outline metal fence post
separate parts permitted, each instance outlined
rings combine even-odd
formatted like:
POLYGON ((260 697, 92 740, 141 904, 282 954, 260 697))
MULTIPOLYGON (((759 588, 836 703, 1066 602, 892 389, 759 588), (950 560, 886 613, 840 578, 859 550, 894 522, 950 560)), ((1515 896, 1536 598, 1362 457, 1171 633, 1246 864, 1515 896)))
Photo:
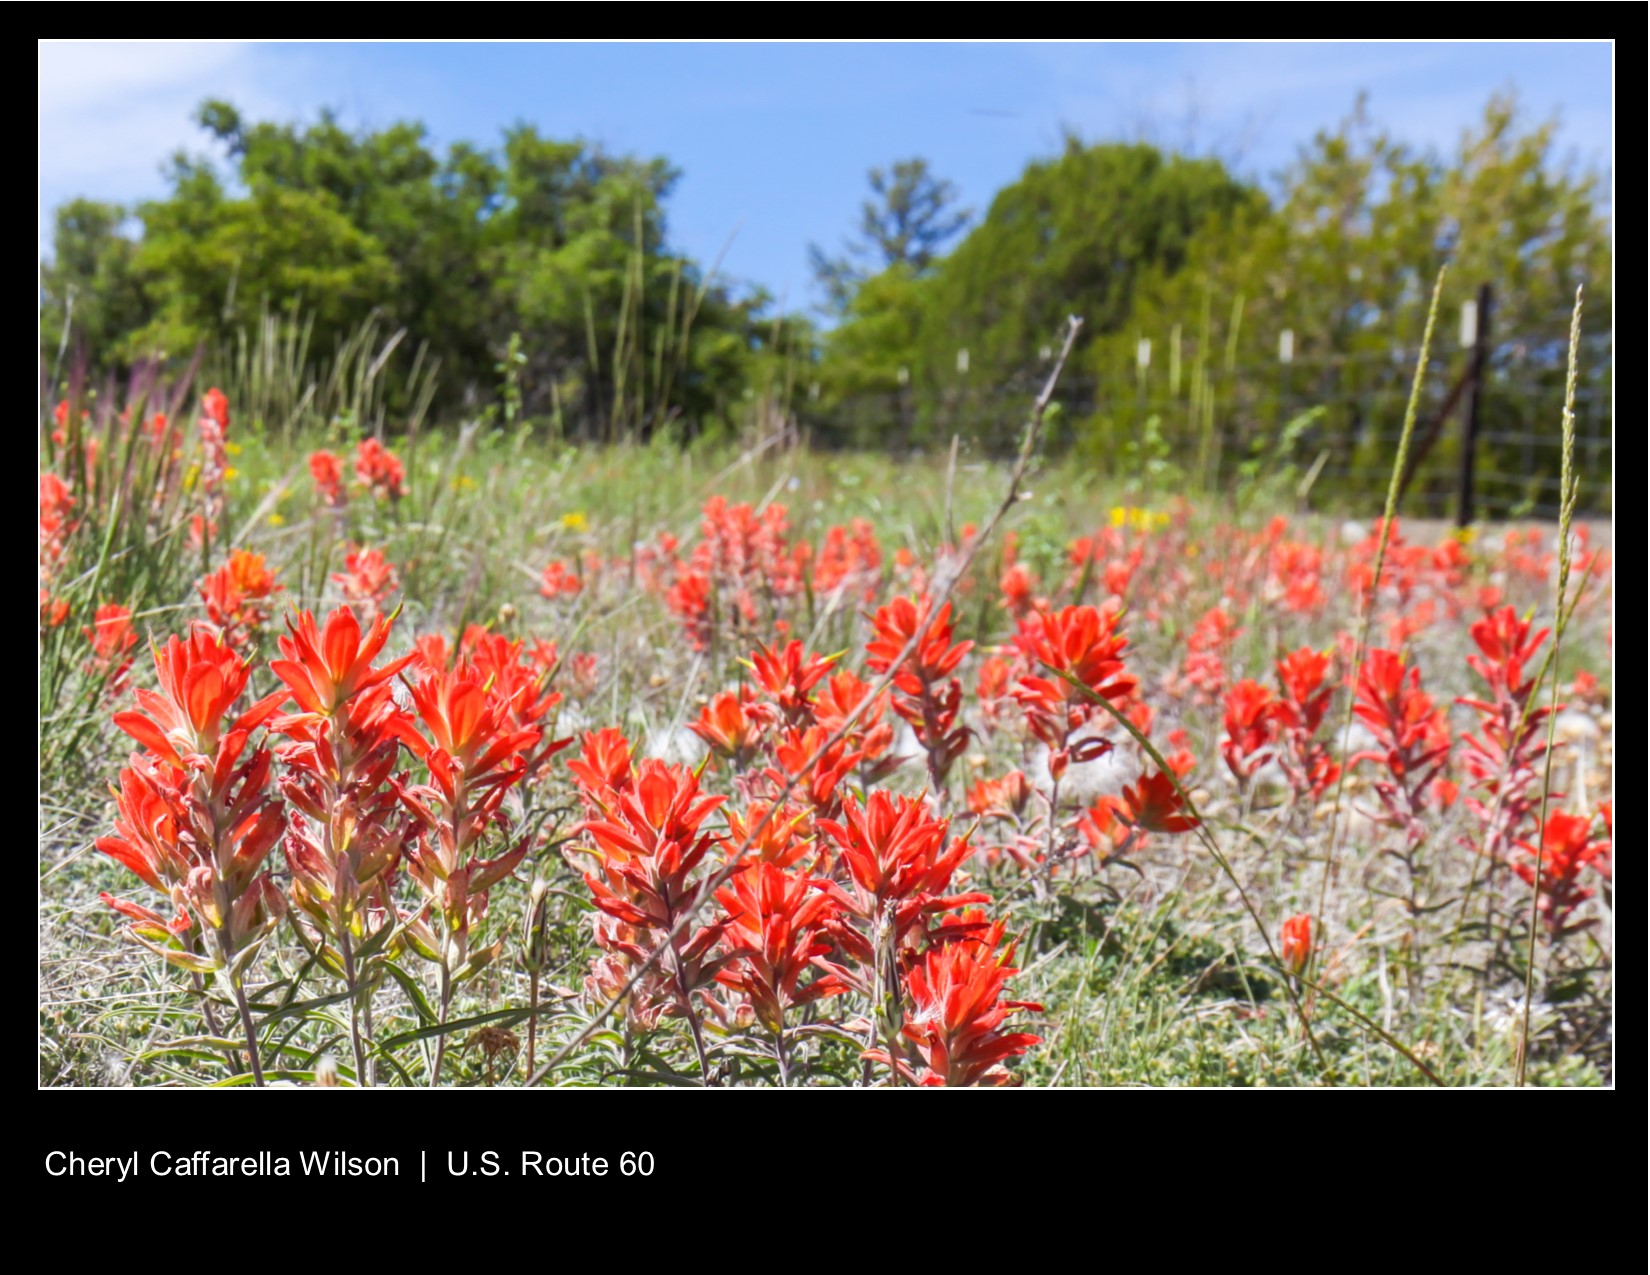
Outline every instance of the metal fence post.
POLYGON ((1475 519, 1475 476, 1476 454, 1480 432, 1480 415, 1489 346, 1493 296, 1491 285, 1483 282, 1477 293, 1476 320, 1466 404, 1456 520, 1458 527, 1467 528, 1475 519))

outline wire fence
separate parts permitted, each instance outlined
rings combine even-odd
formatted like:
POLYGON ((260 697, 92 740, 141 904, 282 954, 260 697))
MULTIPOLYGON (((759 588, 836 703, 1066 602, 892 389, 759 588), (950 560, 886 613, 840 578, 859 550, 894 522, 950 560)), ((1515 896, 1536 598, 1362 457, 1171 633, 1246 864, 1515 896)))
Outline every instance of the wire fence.
MULTIPOLYGON (((1388 491, 1419 351, 1412 348, 1300 358, 1281 340, 1278 361, 1192 370, 1155 365, 1144 341, 1134 369, 1108 377, 1065 376, 1048 444, 1146 491, 1227 491, 1268 485, 1272 494, 1307 508, 1363 513, 1379 510, 1388 491)), ((1471 344, 1435 351, 1424 380, 1402 510, 1413 517, 1555 517, 1558 511, 1566 350, 1562 341, 1548 337, 1485 342, 1482 364, 1475 368, 1471 344), (1471 466, 1464 464, 1471 417, 1477 415, 1471 466)), ((816 446, 881 446, 898 452, 948 447, 953 435, 978 454, 1009 454, 1017 442, 1036 368, 995 388, 975 383, 962 356, 956 376, 922 388, 904 384, 831 402, 803 401, 795 423, 816 446)), ((1613 510, 1613 437, 1610 335, 1604 331, 1584 337, 1576 404, 1580 510, 1601 515, 1613 510)))

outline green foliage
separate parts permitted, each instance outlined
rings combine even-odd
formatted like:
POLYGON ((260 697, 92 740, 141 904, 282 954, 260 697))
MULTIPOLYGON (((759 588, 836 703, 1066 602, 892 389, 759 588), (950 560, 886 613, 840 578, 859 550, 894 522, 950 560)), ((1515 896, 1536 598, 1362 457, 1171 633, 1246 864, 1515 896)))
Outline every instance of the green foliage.
POLYGON ((1169 156, 1147 145, 1106 144, 1086 147, 1072 137, 1058 160, 1033 163, 1019 181, 998 193, 984 222, 948 257, 935 276, 933 322, 925 334, 928 356, 935 372, 950 364, 958 347, 970 349, 970 375, 989 383, 1006 383, 1025 369, 1037 350, 1057 338, 1069 313, 1081 312, 1088 334, 1115 332, 1129 319, 1137 278, 1154 269, 1171 276, 1184 261, 1194 233, 1213 217, 1228 217, 1259 204, 1259 196, 1232 177, 1217 161, 1169 156))
POLYGON ((121 205, 76 198, 57 209, 54 218, 54 254, 42 269, 42 288, 49 301, 41 310, 41 351, 55 361, 71 330, 90 348, 115 349, 147 320, 148 304, 134 266, 137 244, 128 232, 128 210, 121 205))
POLYGON ((956 208, 957 192, 952 182, 935 177, 922 157, 895 162, 891 170, 873 168, 867 176, 874 197, 863 202, 857 239, 848 242, 846 255, 831 257, 815 244, 809 247, 811 268, 827 289, 829 308, 844 311, 866 279, 866 271, 899 268, 917 276, 928 270, 946 244, 968 224, 972 210, 956 208))
MULTIPOLYGON (((1450 318, 1437 377, 1454 381, 1466 361, 1452 321, 1483 281, 1495 288, 1490 385, 1482 416, 1498 434, 1544 434, 1557 417, 1569 300, 1584 281, 1598 332, 1608 331, 1610 252, 1596 178, 1566 170, 1553 159, 1553 123, 1522 130, 1514 101, 1497 98, 1449 158, 1417 151, 1370 124, 1359 109, 1334 132, 1319 132, 1282 176, 1279 200, 1207 225, 1191 244, 1180 269, 1147 269, 1139 280, 1129 324, 1089 346, 1084 369, 1107 384, 1136 380, 1138 339, 1175 347, 1175 361, 1202 371, 1174 386, 1166 359, 1146 372, 1137 413, 1162 413, 1175 439, 1195 447, 1211 415, 1224 441, 1228 466, 1277 449, 1284 426, 1310 405, 1325 406, 1324 418, 1299 436, 1303 468, 1325 453, 1333 462, 1317 490, 1344 496, 1348 477, 1389 471, 1432 278, 1447 259, 1452 265, 1442 312, 1450 318), (1279 336, 1292 332, 1293 362, 1280 364, 1279 336)), ((1515 447, 1480 458, 1487 478, 1557 468, 1554 444, 1529 455, 1515 447)), ((1411 490, 1417 499, 1450 490, 1458 454, 1437 448, 1411 490)), ((1608 361, 1599 359, 1595 392, 1604 393, 1608 361)), ((1437 404, 1448 385, 1440 382, 1428 395, 1437 404)), ((1127 428, 1131 407, 1114 405, 1127 428)))
MULTIPOLYGON (((1496 290, 1479 477, 1487 506, 1501 510, 1553 503, 1567 305, 1577 283, 1588 285, 1587 342, 1607 341, 1611 318, 1609 236, 1599 179, 1556 158, 1552 123, 1525 126, 1512 99, 1496 99, 1448 157, 1416 150, 1354 114, 1305 145, 1268 197, 1211 159, 1170 155, 1147 145, 1067 141, 1059 155, 1032 163, 947 256, 940 253, 965 226, 954 189, 916 158, 874 171, 855 237, 840 258, 813 250, 837 323, 822 334, 800 316, 775 316, 764 292, 737 297, 706 267, 671 250, 665 209, 678 174, 665 160, 621 156, 516 125, 493 151, 458 143, 439 156, 414 122, 352 133, 326 113, 310 125, 247 121, 228 103, 205 102, 197 119, 228 162, 174 157, 168 195, 133 209, 81 199, 60 207, 42 283, 41 358, 58 379, 95 383, 163 354, 173 374, 203 345, 205 382, 259 387, 235 397, 258 421, 335 428, 320 404, 353 403, 355 427, 415 431, 423 416, 492 420, 571 440, 765 436, 799 426, 825 445, 942 449, 956 433, 992 452, 1013 445, 1024 396, 1045 373, 1067 314, 1083 314, 1085 339, 1067 373, 1066 414, 1047 440, 1111 474, 1213 490, 1266 482, 1337 502, 1385 489, 1431 277, 1451 260, 1444 336, 1423 401, 1418 468, 1404 512, 1442 513, 1460 464, 1459 423, 1433 432, 1430 418, 1466 362, 1454 318, 1483 281, 1496 290)), ((1610 359, 1593 356, 1578 395, 1583 506, 1597 508, 1610 476, 1610 359)))
MULTIPOLYGON (((809 422, 816 437, 855 445, 944 446, 953 432, 999 450, 1011 443, 1016 420, 1001 410, 1005 394, 1023 394, 1041 375, 1067 313, 1085 316, 1085 341, 1068 376, 1073 413, 1050 441, 1118 474, 1166 480, 1168 464, 1204 489, 1251 488, 1258 481, 1336 501, 1385 488, 1433 276, 1451 261, 1447 332, 1424 401, 1421 439, 1429 449, 1410 489, 1406 512, 1441 512, 1460 466, 1459 414, 1432 439, 1428 419, 1466 364, 1455 319, 1482 282, 1494 287, 1489 373, 1479 414, 1486 427, 1479 481, 1499 510, 1551 496, 1558 464, 1556 433, 1569 300, 1579 282, 1588 285, 1588 338, 1608 339, 1611 259, 1600 181, 1553 155, 1554 124, 1524 125, 1513 100, 1495 98, 1449 156, 1415 150, 1367 122, 1360 107, 1338 128, 1317 134, 1279 179, 1272 199, 1238 182, 1214 160, 1168 156, 1147 145, 1067 145, 1060 157, 1031 164, 959 246, 924 272, 892 267, 857 284, 823 345, 820 403, 809 422), (1279 359, 1284 332, 1293 346, 1289 363, 1279 359)), ((1595 357, 1582 389, 1584 501, 1609 488, 1609 358, 1595 357)))
POLYGON ((836 396, 891 389, 891 374, 904 366, 923 412, 900 431, 919 440, 948 433, 942 417, 979 415, 978 395, 1024 384, 1038 373, 1040 351, 1056 342, 1069 313, 1083 313, 1087 331, 1109 332, 1127 321, 1136 280, 1145 269, 1178 269, 1194 233, 1209 219, 1259 205, 1260 197, 1211 160, 1167 156, 1147 145, 1104 144, 1088 147, 1071 137, 1059 158, 1032 163, 1019 181, 999 192, 982 222, 924 277, 897 267, 866 281, 846 305, 845 319, 827 341, 821 377, 836 396))
MULTIPOLYGON (((664 160, 613 156, 585 142, 549 140, 525 124, 508 130, 497 153, 458 143, 439 158, 416 123, 351 133, 326 112, 312 125, 247 121, 228 103, 208 101, 196 119, 228 156, 227 166, 179 154, 171 163, 169 195, 136 208, 136 234, 122 207, 77 200, 58 211, 53 257, 43 276, 42 353, 51 361, 65 337, 92 375, 119 374, 147 359, 187 360, 198 345, 207 348, 206 375, 216 375, 275 318, 278 344, 302 345, 310 361, 293 374, 315 381, 370 320, 409 333, 425 378, 439 365, 436 407, 451 409, 493 395, 500 359, 511 358, 512 418, 548 422, 590 438, 649 432, 674 417, 728 422, 750 378, 766 296, 736 300, 694 263, 668 249, 664 205, 677 174, 664 160)), ((388 386, 388 401, 404 421, 419 395, 410 369, 388 386)))

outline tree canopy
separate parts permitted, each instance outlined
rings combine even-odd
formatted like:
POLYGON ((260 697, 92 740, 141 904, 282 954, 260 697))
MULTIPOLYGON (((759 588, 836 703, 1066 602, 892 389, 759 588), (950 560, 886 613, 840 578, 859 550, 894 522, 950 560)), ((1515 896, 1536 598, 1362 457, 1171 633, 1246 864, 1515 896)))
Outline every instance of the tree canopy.
MULTIPOLYGON (((1416 149, 1369 123, 1360 104, 1339 127, 1318 133, 1268 186, 1238 177, 1216 158, 1172 154, 1147 144, 1066 140, 1058 154, 1031 162, 975 222, 951 182, 915 157, 869 172, 869 194, 842 255, 809 252, 831 296, 829 328, 772 313, 766 293, 737 294, 671 244, 666 209, 679 174, 666 159, 622 155, 515 124, 492 150, 458 142, 439 155, 418 123, 351 131, 328 113, 307 124, 247 121, 229 102, 206 101, 196 118, 219 157, 173 156, 166 195, 131 208, 79 198, 57 209, 53 252, 43 271, 42 354, 71 347, 94 374, 120 372, 141 360, 224 350, 258 324, 303 325, 310 357, 324 358, 370 324, 403 329, 427 370, 439 367, 439 407, 469 412, 494 398, 507 360, 515 411, 586 438, 733 424, 743 403, 801 416, 819 442, 867 445, 945 443, 954 432, 1002 442, 1016 424, 1002 406, 1038 380, 1071 312, 1087 321, 1069 379, 1076 395, 1055 439, 1102 457, 1139 456, 1142 437, 1188 474, 1209 482, 1276 442, 1293 416, 1315 404, 1327 409, 1288 437, 1316 454, 1382 467, 1438 266, 1451 262, 1447 318, 1484 282, 1495 288, 1495 419, 1531 435, 1555 416, 1570 298, 1586 282, 1589 331, 1609 331, 1610 234, 1601 180, 1554 154, 1554 124, 1525 125, 1512 99, 1495 99, 1449 155, 1416 149), (1280 373, 1280 339, 1292 356, 1280 373)), ((1546 471, 1544 442, 1495 459, 1506 473, 1546 471)), ((1595 359, 1583 392, 1607 404, 1608 359, 1595 359)), ((1442 376, 1460 351, 1444 339, 1435 352, 1442 376)))
POLYGON ((678 174, 665 160, 613 155, 587 142, 547 139, 529 124, 509 128, 496 152, 459 142, 438 157, 418 123, 352 133, 328 113, 309 125, 247 121, 227 102, 207 101, 196 120, 227 156, 227 165, 179 153, 167 169, 169 194, 134 208, 77 199, 58 210, 53 254, 43 273, 42 347, 54 350, 67 334, 96 372, 119 371, 139 360, 222 346, 270 313, 308 324, 310 349, 325 355, 376 313, 424 345, 448 403, 469 402, 493 389, 497 362, 513 333, 525 334, 520 382, 524 411, 562 414, 586 433, 650 426, 680 414, 696 421, 722 413, 742 396, 749 367, 770 338, 761 294, 739 300, 668 244, 664 205, 678 174))

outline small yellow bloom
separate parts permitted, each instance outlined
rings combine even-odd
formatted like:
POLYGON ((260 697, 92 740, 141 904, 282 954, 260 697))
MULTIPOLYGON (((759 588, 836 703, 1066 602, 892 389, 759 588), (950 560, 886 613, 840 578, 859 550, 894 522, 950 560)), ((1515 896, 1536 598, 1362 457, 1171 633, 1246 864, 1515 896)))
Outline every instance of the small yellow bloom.
POLYGON ((560 525, 565 529, 576 532, 581 532, 587 529, 588 523, 584 513, 577 511, 564 514, 560 520, 560 525))
POLYGON ((185 491, 193 491, 200 474, 200 467, 198 463, 193 463, 187 469, 183 478, 183 487, 185 491))
POLYGON ((1471 545, 1477 538, 1477 528, 1469 526, 1456 528, 1450 533, 1461 545, 1471 545))
POLYGON ((236 441, 227 441, 225 444, 225 449, 228 455, 233 456, 239 456, 242 452, 242 447, 236 441))
POLYGON ((1122 528, 1126 523, 1128 519, 1128 510, 1122 506, 1112 507, 1110 514, 1110 524, 1115 528, 1122 528))
POLYGON ((272 527, 280 527, 285 525, 287 521, 284 516, 279 513, 272 513, 267 517, 268 524, 272 527))
POLYGON ((240 476, 240 471, 235 467, 231 466, 226 468, 224 472, 224 482, 232 482, 240 476))
POLYGON ((477 487, 476 480, 467 475, 461 474, 454 477, 451 482, 452 489, 456 492, 472 490, 477 487))

